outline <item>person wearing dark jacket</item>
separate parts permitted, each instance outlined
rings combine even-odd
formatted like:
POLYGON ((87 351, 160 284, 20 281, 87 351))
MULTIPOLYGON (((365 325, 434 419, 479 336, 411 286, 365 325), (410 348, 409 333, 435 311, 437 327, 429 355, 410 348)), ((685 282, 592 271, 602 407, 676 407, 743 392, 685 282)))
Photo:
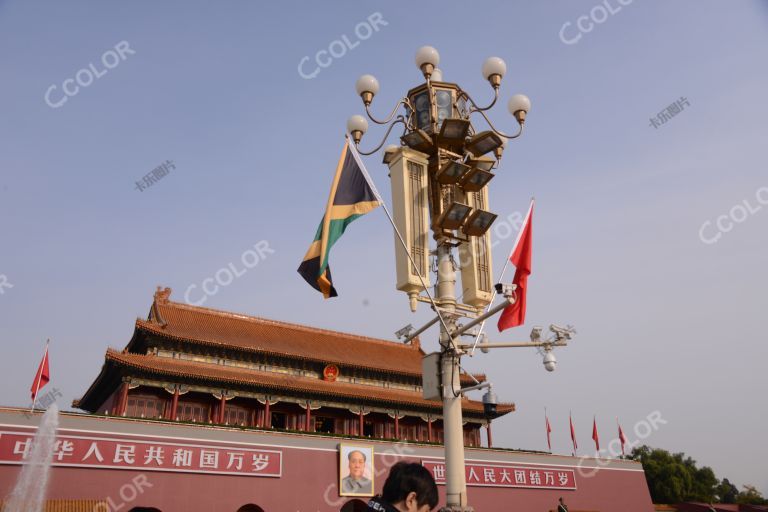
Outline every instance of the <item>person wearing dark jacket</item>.
POLYGON ((430 472, 422 464, 414 463, 399 462, 392 467, 381 494, 371 499, 368 504, 368 510, 378 512, 430 512, 438 505, 438 493, 437 486, 430 472))

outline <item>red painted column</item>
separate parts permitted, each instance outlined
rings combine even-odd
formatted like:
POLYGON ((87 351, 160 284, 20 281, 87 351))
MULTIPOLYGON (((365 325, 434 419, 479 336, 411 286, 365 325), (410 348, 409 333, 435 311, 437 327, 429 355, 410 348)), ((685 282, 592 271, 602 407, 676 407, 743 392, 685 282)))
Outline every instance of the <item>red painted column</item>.
POLYGON ((117 416, 124 416, 126 413, 129 385, 128 381, 124 381, 121 385, 120 392, 118 400, 118 405, 116 413, 117 416))
POLYGON ((359 414, 359 428, 358 435, 363 437, 364 433, 364 418, 362 410, 361 410, 359 414))
POLYGON ((428 442, 432 442, 433 438, 432 429, 432 419, 428 420, 428 442))
POLYGON ((489 422, 486 427, 487 431, 488 444, 488 448, 492 448, 492 438, 491 423, 489 422))
POLYGON ((207 419, 209 423, 212 423, 217 422, 218 418, 218 403, 214 403, 211 407, 207 419))
POLYGON ((306 405, 306 410, 305 427, 305 431, 308 432, 310 431, 311 411, 309 402, 307 402, 306 405))
POLYGON ((270 403, 269 399, 266 399, 265 403, 264 416, 263 427, 266 428, 272 428, 271 418, 270 407, 270 403))
POLYGON ((218 420, 218 423, 223 424, 225 419, 226 399, 224 393, 222 393, 222 396, 220 400, 218 420))
POLYGON ((172 421, 176 420, 178 416, 178 412, 179 390, 177 386, 172 398, 170 410, 168 419, 172 421))
POLYGON ((394 420, 394 425, 395 429, 394 436, 397 440, 398 439, 400 438, 399 425, 399 417, 396 412, 394 420))

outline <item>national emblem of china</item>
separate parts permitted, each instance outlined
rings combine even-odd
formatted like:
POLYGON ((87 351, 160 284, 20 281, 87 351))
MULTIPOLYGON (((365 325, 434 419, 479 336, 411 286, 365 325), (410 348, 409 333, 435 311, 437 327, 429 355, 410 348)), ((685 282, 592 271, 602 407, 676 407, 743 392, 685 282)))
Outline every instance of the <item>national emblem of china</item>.
POLYGON ((325 366, 323 372, 323 376, 324 380, 331 382, 335 382, 339 375, 339 370, 337 366, 333 364, 329 364, 325 366))

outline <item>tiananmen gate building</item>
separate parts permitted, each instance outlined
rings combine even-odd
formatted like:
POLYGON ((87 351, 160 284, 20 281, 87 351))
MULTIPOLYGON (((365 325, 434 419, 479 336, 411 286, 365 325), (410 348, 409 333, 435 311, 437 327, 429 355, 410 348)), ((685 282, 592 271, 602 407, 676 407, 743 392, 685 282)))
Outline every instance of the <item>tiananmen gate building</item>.
MULTIPOLYGON (((417 461, 431 470, 439 484, 444 484, 442 402, 422 399, 421 361, 424 354, 417 340, 404 344, 198 307, 170 300, 171 290, 158 288, 146 319, 137 319, 132 337, 122 350, 108 349, 100 372, 74 406, 86 413, 61 413, 48 495, 50 510, 150 511, 319 512, 363 510, 368 494, 345 493, 340 483, 347 472, 346 454, 354 450, 366 455, 366 476, 372 481, 371 492, 380 492, 390 466, 401 460, 417 461)), ((641 464, 632 461, 569 457, 540 452, 501 449, 491 446, 491 421, 516 410, 513 404, 499 404, 493 417, 486 416, 481 402, 463 399, 467 481, 470 504, 478 511, 553 511, 562 495, 571 511, 653 511, 641 464), (481 444, 482 428, 487 429, 486 442, 481 444)), ((0 407, 0 497, 10 494, 41 416, 21 409, 0 407)), ((486 379, 484 375, 461 375, 464 386, 486 379)))

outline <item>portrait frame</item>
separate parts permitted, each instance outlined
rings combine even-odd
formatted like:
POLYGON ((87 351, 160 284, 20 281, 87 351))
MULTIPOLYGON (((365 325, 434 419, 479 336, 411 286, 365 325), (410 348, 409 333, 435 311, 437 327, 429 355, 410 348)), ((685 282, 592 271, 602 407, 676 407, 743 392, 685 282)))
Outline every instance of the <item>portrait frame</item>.
POLYGON ((375 475, 374 454, 374 445, 368 445, 340 443, 339 448, 339 467, 338 482, 339 496, 362 497, 370 497, 374 496, 375 475), (350 470, 350 461, 349 457, 352 452, 359 452, 363 454, 364 458, 364 467, 362 477, 370 481, 370 485, 363 489, 357 492, 350 491, 347 484, 345 487, 345 480, 351 477, 350 470))

